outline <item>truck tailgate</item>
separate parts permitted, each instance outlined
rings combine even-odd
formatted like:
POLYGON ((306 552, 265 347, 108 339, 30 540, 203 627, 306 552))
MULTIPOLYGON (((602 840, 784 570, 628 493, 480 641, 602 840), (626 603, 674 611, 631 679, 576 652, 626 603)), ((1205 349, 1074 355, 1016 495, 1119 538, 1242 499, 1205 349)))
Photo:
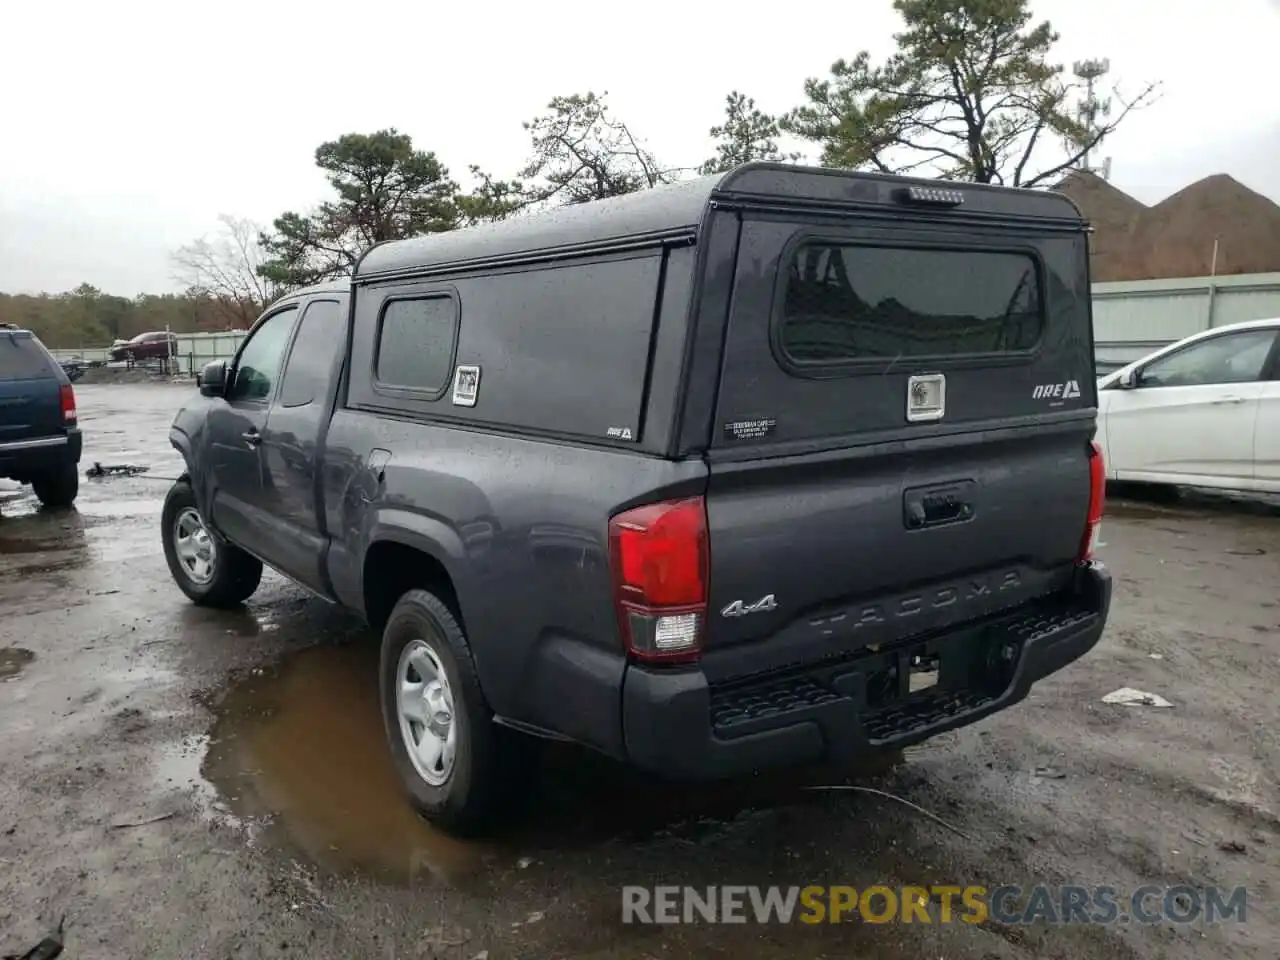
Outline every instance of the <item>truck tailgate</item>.
POLYGON ((949 445, 916 450, 901 444, 751 462, 712 464, 707 497, 711 560, 708 653, 734 644, 770 643, 770 666, 782 666, 793 656, 805 660, 913 636, 1019 604, 1062 586, 1068 579, 1084 531, 1089 502, 1088 428, 1073 424, 1055 431, 1011 432, 1002 438, 980 433, 950 438, 949 445))

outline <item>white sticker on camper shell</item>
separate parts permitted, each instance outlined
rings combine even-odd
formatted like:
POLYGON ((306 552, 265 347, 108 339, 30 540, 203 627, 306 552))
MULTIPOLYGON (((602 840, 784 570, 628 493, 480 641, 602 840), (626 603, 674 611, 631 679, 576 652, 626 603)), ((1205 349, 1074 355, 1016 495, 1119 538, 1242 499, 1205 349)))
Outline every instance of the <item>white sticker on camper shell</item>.
POLYGON ((460 365, 456 367, 452 390, 452 403, 455 405, 471 407, 475 406, 477 399, 480 376, 480 367, 476 365, 460 365))

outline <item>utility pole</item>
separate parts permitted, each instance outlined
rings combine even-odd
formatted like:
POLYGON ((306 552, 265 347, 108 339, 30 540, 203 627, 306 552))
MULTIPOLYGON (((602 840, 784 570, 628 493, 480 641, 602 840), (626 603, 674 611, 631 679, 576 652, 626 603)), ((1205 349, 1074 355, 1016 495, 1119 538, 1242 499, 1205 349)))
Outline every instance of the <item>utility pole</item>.
MULTIPOLYGON (((1074 62, 1073 74, 1085 84, 1085 95, 1077 107, 1077 119, 1089 138, 1084 142, 1089 144, 1099 127, 1098 121, 1110 115, 1111 107, 1110 98, 1101 99, 1097 96, 1095 88, 1098 80, 1110 71, 1110 59, 1090 59, 1074 62)), ((1081 156, 1078 169, 1100 176, 1104 180, 1109 179, 1111 170, 1111 157, 1106 158, 1100 167, 1092 166, 1092 149, 1090 148, 1081 156)))

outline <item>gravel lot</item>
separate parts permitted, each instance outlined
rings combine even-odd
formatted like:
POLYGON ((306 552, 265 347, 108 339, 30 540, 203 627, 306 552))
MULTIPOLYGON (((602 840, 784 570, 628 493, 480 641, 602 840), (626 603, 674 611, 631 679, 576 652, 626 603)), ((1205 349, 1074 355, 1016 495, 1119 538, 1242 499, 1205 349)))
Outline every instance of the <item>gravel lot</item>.
POLYGON ((191 606, 169 580, 157 527, 162 497, 181 464, 166 442, 168 420, 192 388, 158 385, 77 385, 86 442, 85 462, 145 464, 148 474, 84 481, 75 512, 40 514, 28 489, 0 481, 0 955, 25 952, 64 917, 67 958, 379 957, 774 958, 1274 958, 1280 930, 1273 899, 1280 872, 1280 796, 1277 779, 1280 660, 1280 510, 1265 503, 1189 497, 1169 504, 1112 498, 1100 553, 1118 578, 1110 628, 1095 652, 1039 686, 1025 704, 914 750, 889 770, 785 775, 713 787, 663 786, 571 749, 549 754, 527 814, 486 843, 466 844, 434 834, 401 801, 385 758, 373 680, 376 647, 358 623, 271 574, 244 611, 211 613, 191 606), (1035 884, 1248 886, 1247 922, 1218 925, 1002 926, 997 924, 623 925, 621 884, 1035 884), (803 784, 855 783, 889 792, 941 817, 945 827, 904 805, 867 793, 803 791, 803 784), (1169 698, 1172 709, 1102 704, 1102 695, 1128 685, 1169 698))

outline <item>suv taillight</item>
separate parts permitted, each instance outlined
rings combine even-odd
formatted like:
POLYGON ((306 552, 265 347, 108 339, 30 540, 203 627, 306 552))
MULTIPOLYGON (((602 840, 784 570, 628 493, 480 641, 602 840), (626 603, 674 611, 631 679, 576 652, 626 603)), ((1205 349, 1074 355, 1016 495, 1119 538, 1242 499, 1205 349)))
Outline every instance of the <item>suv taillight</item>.
POLYGON ((1093 555, 1103 514, 1105 495, 1105 464, 1100 445, 1096 441, 1090 443, 1089 454, 1090 488, 1088 511, 1085 530, 1083 535, 1077 562, 1082 564, 1090 561, 1093 555))
POLYGON ((75 423, 77 419, 77 415, 76 402, 73 387, 68 384, 60 386, 60 405, 62 414, 62 418, 65 425, 71 425, 75 423))
POLYGON ((614 516, 608 525, 615 600, 621 634, 628 652, 638 660, 652 662, 691 662, 700 656, 706 619, 709 569, 709 545, 705 505, 702 496, 641 506, 614 516))

